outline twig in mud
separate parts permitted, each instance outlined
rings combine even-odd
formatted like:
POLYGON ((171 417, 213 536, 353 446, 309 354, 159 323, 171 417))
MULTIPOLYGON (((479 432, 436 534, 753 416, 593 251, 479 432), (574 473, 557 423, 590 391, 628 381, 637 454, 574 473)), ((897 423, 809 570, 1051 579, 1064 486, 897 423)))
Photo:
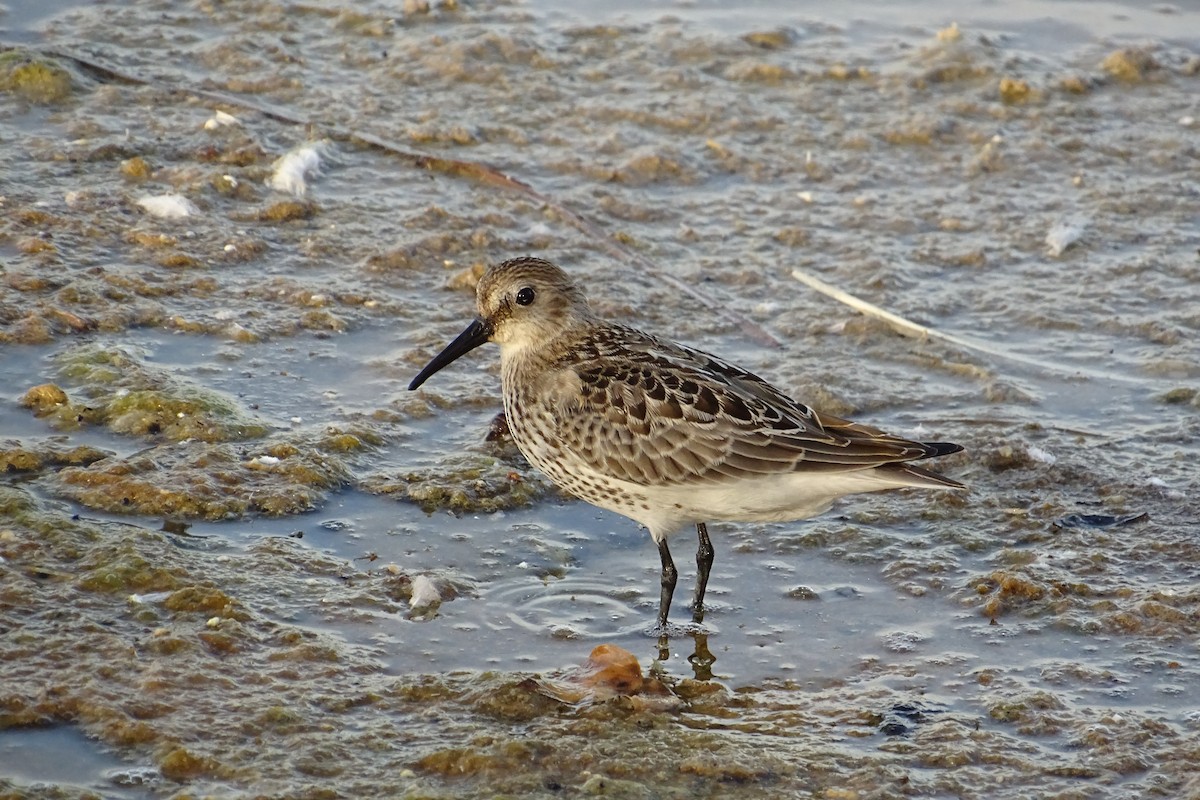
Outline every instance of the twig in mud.
MULTIPOLYGON (((600 243, 608 254, 669 285, 700 303, 705 307, 739 325, 743 332, 761 344, 777 348, 782 346, 780 340, 760 325, 731 310, 728 304, 719 302, 679 278, 663 273, 648 259, 616 242, 593 223, 527 184, 485 164, 415 152, 370 134, 333 126, 326 132, 330 139, 357 143, 382 150, 415 167, 521 194, 544 204, 574 228, 600 243)), ((257 113, 275 121, 287 124, 309 126, 310 122, 283 110, 242 98, 204 89, 185 87, 163 87, 170 91, 181 93, 257 113)), ((126 74, 86 58, 59 51, 47 51, 48 55, 70 61, 98 80, 131 85, 152 85, 151 81, 126 74)))
POLYGON ((853 308, 863 314, 883 320, 900 334, 912 338, 943 338, 952 341, 953 337, 906 319, 852 295, 799 269, 793 269, 792 277, 819 292, 853 308))
POLYGON ((939 340, 967 350, 972 350, 1011 362, 1022 364, 1045 372, 1075 374, 1092 379, 1129 381, 1134 380, 1121 375, 1104 373, 1078 366, 1068 367, 1046 362, 1036 358, 1005 351, 987 343, 942 332, 909 320, 842 290, 800 269, 793 269, 793 278, 815 290, 864 314, 882 320, 900 334, 911 338, 939 340))

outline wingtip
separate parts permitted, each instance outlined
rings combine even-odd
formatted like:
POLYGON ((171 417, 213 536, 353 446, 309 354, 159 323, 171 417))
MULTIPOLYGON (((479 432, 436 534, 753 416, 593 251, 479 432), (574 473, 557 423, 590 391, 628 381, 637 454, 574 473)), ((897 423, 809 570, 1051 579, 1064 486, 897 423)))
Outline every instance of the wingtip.
POLYGON ((922 445, 930 451, 923 457, 928 458, 933 458, 951 454, 963 451, 964 447, 955 443, 943 442, 923 442, 922 445))

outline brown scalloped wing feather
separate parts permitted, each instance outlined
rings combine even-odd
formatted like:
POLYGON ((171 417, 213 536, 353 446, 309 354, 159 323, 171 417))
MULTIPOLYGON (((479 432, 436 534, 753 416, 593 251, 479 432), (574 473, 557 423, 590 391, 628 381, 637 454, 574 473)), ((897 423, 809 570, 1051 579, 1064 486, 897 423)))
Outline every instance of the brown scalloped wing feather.
POLYGON ((614 326, 596 330, 553 368, 569 370, 579 379, 579 401, 560 408, 555 422, 564 446, 596 470, 616 478, 642 484, 714 483, 797 471, 844 472, 896 466, 898 481, 950 487, 960 484, 904 462, 953 452, 950 445, 917 443, 889 435, 878 429, 820 413, 789 398, 757 376, 703 352, 664 341, 625 327, 614 326))

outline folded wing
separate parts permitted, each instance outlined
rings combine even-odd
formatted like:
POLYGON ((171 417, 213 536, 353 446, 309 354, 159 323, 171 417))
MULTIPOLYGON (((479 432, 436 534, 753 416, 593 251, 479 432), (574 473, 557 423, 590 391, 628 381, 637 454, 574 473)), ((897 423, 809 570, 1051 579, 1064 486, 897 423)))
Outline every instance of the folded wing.
POLYGON ((593 468, 612 477, 648 485, 720 483, 773 474, 796 472, 843 472, 880 469, 898 484, 957 487, 961 484, 906 462, 957 452, 961 447, 946 443, 919 443, 886 434, 878 429, 820 413, 794 401, 757 376, 703 352, 665 342, 630 329, 618 328, 611 339, 574 351, 556 368, 572 370, 579 378, 580 392, 577 401, 559 406, 557 421, 565 448, 593 468))

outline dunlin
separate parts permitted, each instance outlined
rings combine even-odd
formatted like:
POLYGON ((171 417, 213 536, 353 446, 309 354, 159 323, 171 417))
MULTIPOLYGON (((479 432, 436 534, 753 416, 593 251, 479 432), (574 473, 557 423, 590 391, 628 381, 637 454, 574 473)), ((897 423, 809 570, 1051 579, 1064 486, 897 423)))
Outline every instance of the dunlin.
POLYGON ((495 265, 484 274, 477 287, 478 317, 413 379, 408 389, 416 389, 436 372, 488 340, 500 345, 504 408, 514 440, 529 461, 570 494, 637 521, 649 530, 661 557, 660 629, 665 629, 677 574, 667 543, 670 534, 686 524, 695 524, 699 538, 697 583, 693 600, 694 619, 699 622, 714 552, 705 525, 707 521, 785 521, 802 519, 823 512, 841 495, 906 487, 961 489, 963 485, 910 462, 961 451, 957 444, 914 442, 819 412, 792 400, 758 376, 707 353, 597 318, 580 290, 562 269, 543 259, 523 257, 495 265))

